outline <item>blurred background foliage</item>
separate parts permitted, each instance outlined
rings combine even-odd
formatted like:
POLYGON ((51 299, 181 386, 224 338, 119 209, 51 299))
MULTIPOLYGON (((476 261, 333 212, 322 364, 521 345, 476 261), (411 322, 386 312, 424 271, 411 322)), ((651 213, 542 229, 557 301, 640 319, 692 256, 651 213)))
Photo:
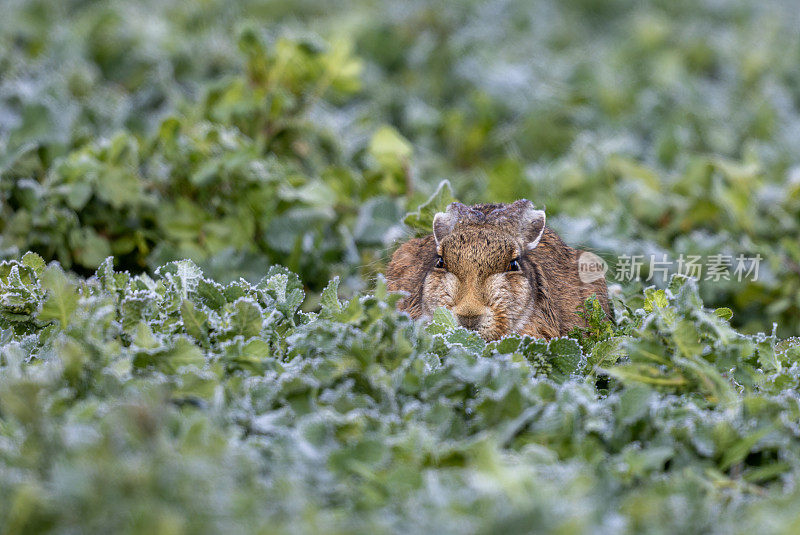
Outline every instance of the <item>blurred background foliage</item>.
MULTIPOLYGON (((5 0, 0 26, 0 248, 7 259, 30 249, 81 274, 91 274, 108 254, 116 256, 117 268, 141 273, 173 259, 191 258, 218 280, 259 279, 271 264, 281 263, 299 274, 309 293, 317 295, 333 275, 340 275, 345 296, 362 289, 382 267, 397 240, 410 235, 401 216, 425 200, 447 178, 461 202, 510 201, 524 196, 547 208, 550 223, 569 243, 593 249, 611 262, 618 254, 763 255, 759 281, 703 283, 699 288, 708 305, 732 308, 733 324, 747 332, 797 333, 800 323, 800 161, 800 15, 792 1, 491 0, 450 3, 427 1, 163 1, 5 0)), ((625 286, 631 296, 641 288, 625 286)))

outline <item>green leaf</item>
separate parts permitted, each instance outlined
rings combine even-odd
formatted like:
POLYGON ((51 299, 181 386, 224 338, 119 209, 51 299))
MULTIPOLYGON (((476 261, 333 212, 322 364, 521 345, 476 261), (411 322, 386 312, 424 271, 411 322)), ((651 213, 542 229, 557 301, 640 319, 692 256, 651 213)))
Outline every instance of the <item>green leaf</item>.
POLYGON ((343 323, 359 323, 364 317, 364 309, 358 296, 354 296, 338 315, 335 316, 336 321, 343 323))
POLYGON ((255 373, 262 373, 271 354, 269 344, 262 339, 254 338, 244 344, 237 344, 228 347, 225 355, 225 359, 229 367, 246 370, 255 373))
POLYGON ((412 145, 393 128, 389 126, 382 126, 373 134, 368 147, 369 154, 377 160, 380 166, 386 169, 394 169, 401 168, 406 165, 413 152, 412 145))
POLYGON ((70 208, 77 211, 83 209, 90 199, 93 193, 93 189, 91 184, 87 182, 75 182, 77 183, 68 184, 65 189, 66 195, 65 201, 70 208))
POLYGON ((646 299, 643 307, 645 311, 652 312, 658 309, 667 307, 669 304, 665 291, 652 288, 647 288, 645 292, 646 299))
POLYGON ((196 340, 202 343, 207 344, 209 340, 208 333, 208 315, 203 311, 199 309, 190 300, 183 300, 180 311, 185 330, 191 336, 196 340))
POLYGON ((721 318, 729 322, 733 316, 733 311, 729 308, 725 307, 721 307, 714 310, 713 312, 716 316, 721 318))
POLYGON ((750 469, 745 473, 744 478, 748 482, 757 484, 774 479, 787 472, 791 469, 791 465, 786 462, 777 461, 760 467, 750 469))
POLYGON ((451 311, 443 307, 440 307, 435 310, 429 323, 426 328, 427 331, 432 334, 443 334, 457 327, 457 323, 451 311))
POLYGON ((455 202, 451 186, 448 180, 442 180, 433 195, 414 212, 407 214, 404 219, 404 223, 412 229, 418 235, 426 235, 432 232, 433 219, 436 213, 445 211, 450 203, 455 202))
POLYGON ((600 367, 612 366, 621 358, 625 356, 624 342, 628 339, 625 337, 616 337, 600 341, 593 346, 588 357, 588 365, 600 367))
POLYGON ((673 331, 673 339, 676 345, 683 355, 687 356, 698 355, 703 351, 704 345, 701 340, 696 325, 688 320, 680 320, 673 331))
POLYGON ((632 363, 614 367, 603 369, 604 372, 621 380, 625 383, 642 383, 648 385, 667 387, 679 387, 687 385, 688 381, 684 377, 679 374, 665 374, 655 365, 643 363, 632 363))
POLYGON ((456 343, 462 345, 470 351, 477 353, 482 353, 487 343, 475 332, 462 328, 456 328, 451 331, 447 337, 447 341, 452 344, 456 343))
POLYGON ((260 333, 262 325, 262 318, 261 311, 257 304, 251 300, 246 298, 240 298, 232 305, 232 313, 230 317, 230 323, 233 334, 242 336, 246 339, 256 336, 260 333))
POLYGON ((338 276, 331 280, 321 294, 320 302, 321 312, 324 317, 333 317, 341 312, 342 310, 341 304, 338 298, 339 277, 338 276))
POLYGON ((549 349, 552 354, 551 361, 555 368, 565 375, 569 375, 577 372, 581 363, 582 353, 580 345, 574 340, 570 338, 558 338, 552 340, 549 344, 549 349))
POLYGON ((145 318, 149 318, 154 315, 157 304, 145 295, 127 295, 121 300, 120 310, 121 320, 123 329, 127 332, 131 332, 133 328, 138 326, 145 318))
POLYGON ((22 258, 22 264, 26 265, 32 269, 36 275, 41 275, 45 268, 46 264, 42 257, 35 253, 31 252, 27 252, 22 258))
POLYGON ((200 279, 196 288, 197 294, 201 302, 213 310, 220 310, 227 302, 224 292, 224 288, 218 283, 204 279, 200 279))
POLYGON ((92 228, 85 227, 78 229, 74 229, 70 232, 68 241, 76 262, 81 265, 88 268, 95 268, 101 264, 105 258, 110 257, 112 252, 110 244, 107 238, 99 234, 92 228))
POLYGON ((190 368, 186 368, 182 373, 178 374, 179 380, 179 386, 172 391, 173 398, 177 399, 196 398, 208 401, 212 401, 214 395, 218 388, 218 384, 216 378, 190 368))
POLYGON ((725 471, 734 464, 741 462, 747 455, 751 453, 756 444, 769 433, 774 429, 771 425, 758 430, 743 437, 726 450, 720 462, 720 468, 725 471))
POLYGON ((193 293, 202 279, 202 272, 198 266, 193 262, 189 260, 182 260, 169 263, 157 269, 156 274, 163 277, 175 286, 179 291, 182 299, 186 299, 190 293, 193 293))
POLYGON ((653 395, 653 390, 645 386, 633 384, 633 385, 624 389, 620 395, 618 415, 621 422, 626 425, 630 425, 642 418, 646 416, 649 408, 648 404, 653 395))
POLYGON ((488 349, 494 349, 501 354, 509 354, 513 353, 519 349, 521 341, 521 337, 512 335, 513 336, 507 336, 498 341, 491 343, 488 349))
POLYGON ((58 320, 62 328, 65 328, 70 322, 78 304, 79 296, 76 289, 69 281, 67 277, 61 268, 57 266, 49 266, 42 274, 41 282, 43 287, 47 290, 47 297, 38 316, 40 320, 46 321, 53 320, 58 320))
POLYGON ((141 197, 141 182, 139 178, 133 174, 128 169, 116 168, 112 168, 107 170, 101 176, 100 182, 95 189, 95 193, 98 198, 109 203, 113 209, 118 210, 129 204, 135 204, 141 197))
POLYGON ((95 275, 98 278, 104 290, 114 292, 117 288, 113 264, 113 257, 109 256, 103 261, 97 269, 95 275))
POLYGON ((205 363, 205 359, 201 350, 188 339, 184 337, 178 337, 174 342, 171 347, 147 351, 141 351, 136 354, 133 361, 133 365, 138 368, 153 367, 166 373, 174 374, 182 367, 187 366, 202 367, 205 363))

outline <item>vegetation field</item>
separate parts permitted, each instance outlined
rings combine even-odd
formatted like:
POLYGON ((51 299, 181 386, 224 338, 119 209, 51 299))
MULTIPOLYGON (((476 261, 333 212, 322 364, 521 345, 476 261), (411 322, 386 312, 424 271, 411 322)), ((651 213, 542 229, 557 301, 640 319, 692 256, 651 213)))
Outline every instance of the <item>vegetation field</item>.
POLYGON ((800 87, 800 13, 790 0, 609 0, 359 1, 3 0, 0 33, 0 533, 796 533, 800 525, 800 87), (441 309, 428 324, 398 314, 381 274, 391 253, 401 240, 429 231, 433 214, 451 202, 509 202, 521 197, 547 208, 548 224, 570 244, 595 252, 607 262, 616 321, 605 321, 595 301, 584 304, 588 328, 548 342, 514 335, 488 344, 441 309), (729 277, 684 276, 678 260, 732 258, 729 277), (757 273, 735 277, 735 258, 760 258, 757 273), (624 261, 644 257, 639 280, 622 277, 624 261))

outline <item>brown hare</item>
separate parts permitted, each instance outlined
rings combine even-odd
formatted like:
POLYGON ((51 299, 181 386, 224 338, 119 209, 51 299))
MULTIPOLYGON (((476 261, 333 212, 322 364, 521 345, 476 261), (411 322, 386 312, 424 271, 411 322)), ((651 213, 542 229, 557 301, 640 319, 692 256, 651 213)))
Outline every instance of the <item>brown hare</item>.
POLYGON ((386 272, 389 290, 408 292, 397 306, 415 318, 428 317, 440 306, 450 309, 461 326, 476 331, 486 340, 494 340, 512 332, 547 339, 564 335, 575 327, 585 325, 585 321, 577 312, 586 299, 595 293, 606 315, 611 316, 605 278, 601 273, 592 277, 579 276, 579 257, 583 252, 567 246, 555 232, 545 226, 545 214, 526 199, 509 204, 478 204, 470 207, 460 203, 451 203, 446 212, 435 214, 431 235, 405 242, 393 255, 386 272))

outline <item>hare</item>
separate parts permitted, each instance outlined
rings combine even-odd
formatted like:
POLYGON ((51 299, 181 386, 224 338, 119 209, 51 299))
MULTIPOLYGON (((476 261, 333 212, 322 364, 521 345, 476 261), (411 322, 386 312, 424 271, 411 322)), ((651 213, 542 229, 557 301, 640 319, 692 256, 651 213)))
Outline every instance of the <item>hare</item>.
POLYGON ((586 299, 595 294, 607 316, 611 317, 606 282, 603 272, 581 277, 579 258, 583 252, 567 246, 554 231, 545 226, 545 211, 537 210, 529 200, 521 200, 508 204, 479 204, 470 207, 460 203, 451 203, 445 212, 436 214, 433 221, 433 234, 406 242, 394 252, 386 271, 388 290, 407 292, 397 306, 414 318, 429 317, 438 306, 450 309, 461 326, 475 331, 486 340, 495 340, 513 332, 548 339, 564 335, 574 328, 585 325, 585 321, 577 312, 586 299))

